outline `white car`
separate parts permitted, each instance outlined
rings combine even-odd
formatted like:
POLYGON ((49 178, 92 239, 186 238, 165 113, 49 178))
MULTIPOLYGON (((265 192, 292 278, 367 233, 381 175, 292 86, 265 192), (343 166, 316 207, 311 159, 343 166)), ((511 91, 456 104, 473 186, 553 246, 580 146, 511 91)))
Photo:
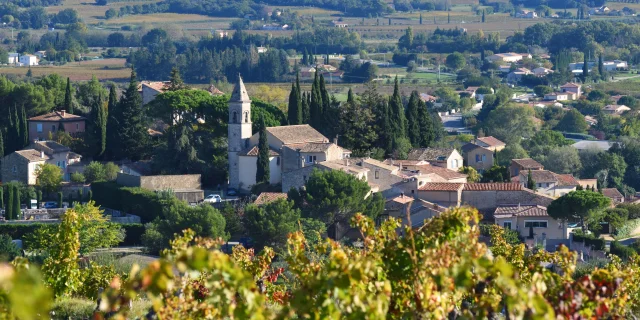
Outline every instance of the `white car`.
POLYGON ((203 202, 208 203, 218 203, 222 201, 220 195, 214 194, 209 194, 203 201, 203 202))

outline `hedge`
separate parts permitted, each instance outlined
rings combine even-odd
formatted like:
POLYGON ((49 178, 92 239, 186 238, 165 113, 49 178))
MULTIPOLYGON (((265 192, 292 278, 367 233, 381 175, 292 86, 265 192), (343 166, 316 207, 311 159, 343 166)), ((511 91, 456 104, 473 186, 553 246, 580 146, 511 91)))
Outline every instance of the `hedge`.
POLYGON ((156 192, 136 187, 123 187, 113 182, 94 182, 91 186, 94 202, 102 207, 120 211, 139 216, 143 223, 151 222, 162 213, 163 206, 156 192))
POLYGON ((576 242, 581 242, 586 244, 584 245, 591 246, 593 249, 598 250, 604 250, 605 248, 605 240, 600 238, 595 238, 594 236, 590 235, 584 235, 574 234, 573 237, 573 241, 576 242))
POLYGON ((632 256, 637 254, 636 251, 632 248, 621 244, 617 241, 613 241, 610 245, 610 253, 616 255, 622 259, 626 260, 632 256))
MULTIPOLYGON (((23 223, 19 224, 0 224, 0 234, 7 234, 13 239, 23 239, 25 235, 33 233, 39 228, 45 225, 52 225, 49 223, 23 223)), ((120 225, 126 232, 124 241, 120 245, 126 246, 141 245, 141 237, 145 230, 144 224, 138 223, 131 223, 129 224, 122 224, 120 225)))

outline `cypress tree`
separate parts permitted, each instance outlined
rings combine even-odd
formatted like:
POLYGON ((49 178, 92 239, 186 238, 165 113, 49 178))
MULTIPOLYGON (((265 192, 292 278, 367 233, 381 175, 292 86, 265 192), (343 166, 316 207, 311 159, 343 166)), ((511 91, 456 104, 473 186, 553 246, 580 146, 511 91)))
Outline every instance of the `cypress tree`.
POLYGON ((269 146, 267 140, 266 127, 264 117, 261 117, 259 125, 260 127, 258 147, 259 151, 257 161, 256 180, 256 184, 263 183, 269 183, 270 179, 269 156, 269 146))
POLYGON ((65 111, 71 114, 75 113, 74 112, 72 102, 72 96, 70 79, 68 76, 67 80, 65 94, 64 106, 63 107, 65 111))
POLYGON ((388 18, 388 25, 391 25, 391 18, 388 18))
POLYGON ((119 101, 114 119, 119 119, 116 131, 117 142, 120 146, 116 154, 118 159, 129 159, 135 161, 141 159, 146 151, 148 135, 146 126, 144 122, 142 102, 141 98, 137 90, 136 72, 132 70, 129 86, 119 101))
POLYGON ((91 123, 94 143, 95 145, 95 157, 101 157, 104 153, 106 148, 107 120, 107 112, 103 105, 102 97, 100 96, 95 100, 91 110, 91 123))
POLYGON ((485 50, 483 49, 480 50, 481 58, 481 63, 485 63, 485 50))
POLYGON ((598 71, 600 75, 601 79, 605 79, 605 73, 604 69, 603 60, 602 54, 599 55, 598 67, 598 71))
MULTIPOLYGON (((7 135, 8 137, 12 136, 16 136, 16 132, 12 114, 11 109, 9 106, 8 111, 8 122, 7 135)), ((12 152, 16 151, 15 142, 17 141, 14 139, 8 139, 6 144, 6 148, 5 153, 8 154, 12 153, 12 152)))
MULTIPOLYGON (((0 127, 0 158, 4 157, 5 154, 4 149, 4 141, 2 129, 0 127)), ((1 205, 0 207, 2 207, 1 205)))
POLYGON ((13 184, 10 184, 6 186, 7 192, 6 202, 5 213, 5 219, 10 220, 12 220, 13 208, 13 196, 14 188, 13 184))
POLYGON ((527 188, 531 190, 536 191, 537 189, 536 182, 533 178, 531 170, 529 170, 527 178, 527 188))
POLYGON ((0 187, 0 208, 5 208, 4 203, 5 205, 4 196, 4 189, 1 185, 0 187))
POLYGON ((330 98, 328 92, 326 88, 324 76, 321 73, 319 84, 320 84, 319 88, 322 100, 322 107, 321 112, 323 116, 321 120, 325 123, 324 124, 328 123, 327 119, 324 119, 329 116, 331 115, 329 115, 330 103, 331 103, 330 98))
POLYGON ((305 92, 302 97, 302 123, 305 124, 309 124, 310 118, 310 105, 308 97, 308 94, 305 92))
POLYGON ((58 192, 58 208, 62 208, 63 206, 63 194, 62 192, 58 192))
POLYGON ((423 18, 422 13, 420 13, 419 24, 422 25, 423 23, 423 18))
POLYGON ((485 10, 483 10, 482 13, 482 23, 485 23, 485 10))
POLYGON ((354 99, 353 93, 351 87, 350 87, 348 91, 347 101, 348 103, 352 103, 355 102, 355 97, 354 99))
MULTIPOLYGON (((420 147, 429 147, 435 139, 434 119, 430 113, 425 102, 420 99, 418 101, 418 123, 420 130, 420 147)), ((441 121, 438 118, 437 121, 441 121)))
POLYGON ((42 196, 42 192, 43 191, 39 190, 37 192, 37 208, 39 209, 41 208, 42 196))
POLYGON ((21 113, 21 123, 20 121, 21 127, 21 131, 23 142, 23 147, 25 147, 29 145, 29 138, 28 125, 25 107, 22 104, 21 113))
POLYGON ((421 138, 419 120, 419 103, 420 99, 418 91, 412 91, 406 110, 407 128, 407 135, 413 147, 420 147, 421 142, 421 138))
POLYGON ((589 70, 588 65, 587 56, 588 55, 584 54, 583 65, 583 75, 582 73, 583 83, 584 81, 585 83, 588 76, 588 72, 589 70))
POLYGON ((118 106, 116 90, 115 85, 111 85, 109 94, 106 113, 107 117, 107 132, 105 156, 107 158, 114 158, 117 153, 118 146, 120 146, 117 139, 118 118, 115 117, 116 114, 119 114, 117 105, 118 106))
POLYGON ((450 24, 450 13, 448 13, 447 19, 447 23, 450 24))
POLYGON ((20 218, 21 212, 20 195, 20 191, 17 186, 14 186, 13 195, 13 205, 12 203, 13 212, 11 215, 12 219, 15 220, 20 218))
POLYGON ((395 79, 394 91, 390 101, 389 109, 392 116, 393 133, 396 138, 401 138, 406 137, 406 119, 403 105, 399 90, 399 83, 397 75, 395 79))
POLYGON ((316 129, 319 129, 322 124, 322 116, 323 118, 322 109, 322 97, 320 89, 320 84, 318 76, 318 71, 315 74, 311 92, 310 115, 310 122, 309 120, 310 125, 316 129))
POLYGON ((300 97, 299 97, 297 89, 294 83, 292 83, 291 89, 289 97, 288 110, 288 119, 289 125, 297 125, 302 123, 302 102, 300 97))
POLYGON ((14 151, 22 149, 23 135, 22 127, 21 123, 22 121, 20 116, 19 115, 17 105, 14 109, 13 119, 14 119, 13 127, 15 140, 14 145, 14 151))

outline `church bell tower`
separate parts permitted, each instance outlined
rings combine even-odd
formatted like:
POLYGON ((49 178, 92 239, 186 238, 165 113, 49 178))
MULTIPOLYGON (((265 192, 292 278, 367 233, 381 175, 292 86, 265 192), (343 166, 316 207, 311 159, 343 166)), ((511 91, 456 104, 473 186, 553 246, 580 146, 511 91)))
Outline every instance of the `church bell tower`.
POLYGON ((240 180, 239 173, 240 169, 238 165, 239 160, 238 153, 243 150, 249 147, 249 140, 252 135, 251 108, 251 101, 241 77, 239 74, 238 79, 229 102, 228 141, 229 182, 229 187, 238 189, 240 180))

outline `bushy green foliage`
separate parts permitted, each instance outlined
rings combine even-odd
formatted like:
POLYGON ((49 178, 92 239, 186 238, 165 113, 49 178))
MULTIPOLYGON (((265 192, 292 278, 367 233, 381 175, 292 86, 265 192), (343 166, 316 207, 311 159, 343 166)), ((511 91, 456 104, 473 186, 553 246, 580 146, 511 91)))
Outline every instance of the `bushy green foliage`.
POLYGON ((6 234, 0 233, 0 261, 2 262, 13 261, 14 258, 21 256, 21 252, 17 245, 12 242, 12 237, 6 234))
POLYGON ((98 183, 93 183, 91 187, 94 200, 98 205, 108 208, 121 211, 140 216, 143 223, 149 222, 153 220, 162 213, 163 206, 160 200, 160 195, 155 192, 141 188, 123 187, 111 182, 100 182, 98 183))
POLYGON ((81 173, 77 172, 75 172, 71 174, 70 178, 72 182, 77 183, 84 183, 86 180, 85 176, 81 173))
POLYGON ((621 258, 622 259, 626 260, 638 254, 633 248, 621 244, 617 241, 612 241, 610 244, 610 253, 615 255, 621 258))

